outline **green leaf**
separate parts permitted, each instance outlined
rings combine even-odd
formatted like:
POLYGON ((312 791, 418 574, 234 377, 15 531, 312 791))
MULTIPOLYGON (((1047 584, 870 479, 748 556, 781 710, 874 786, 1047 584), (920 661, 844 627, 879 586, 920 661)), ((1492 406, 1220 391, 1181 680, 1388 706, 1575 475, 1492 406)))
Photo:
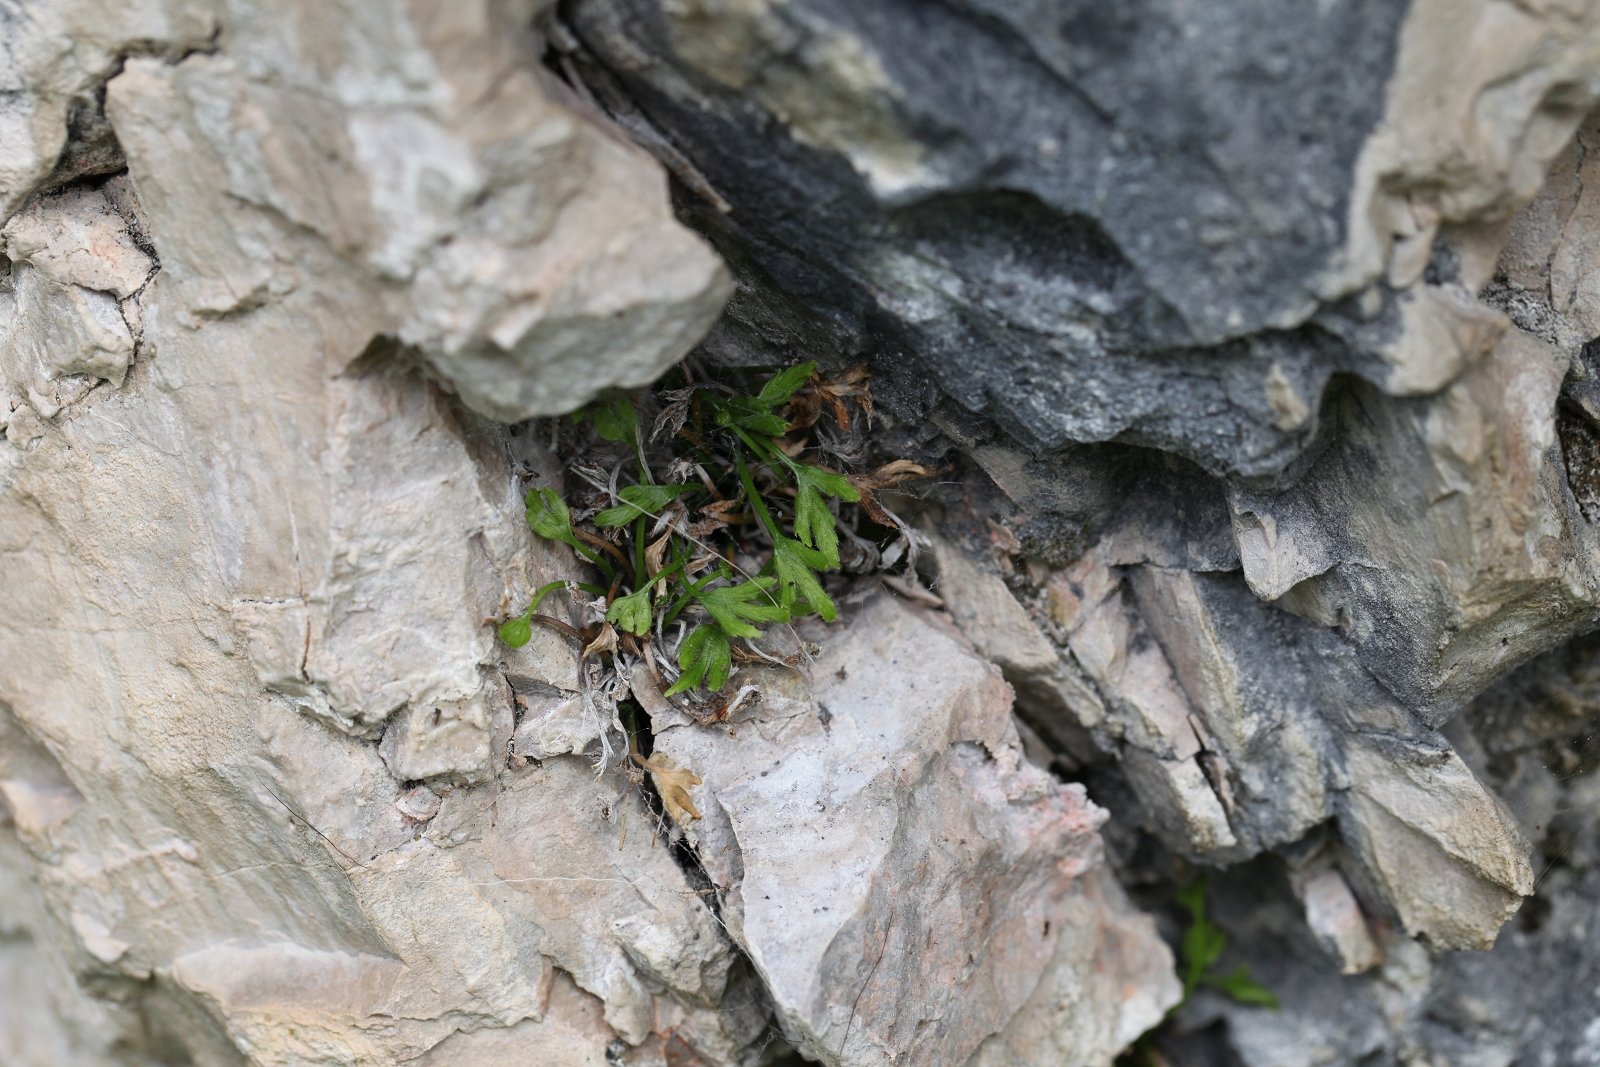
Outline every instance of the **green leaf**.
POLYGON ((801 541, 820 552, 824 560, 823 569, 833 569, 839 567, 838 544, 835 519, 824 502, 822 493, 849 501, 859 501, 859 494, 844 476, 805 464, 789 464, 797 481, 794 526, 794 532, 801 541))
POLYGON ((679 614, 697 594, 703 588, 719 578, 731 578, 731 572, 724 563, 692 584, 671 603, 665 618, 665 624, 670 625, 675 622, 679 614))
POLYGON ((1195 922, 1185 934, 1182 945, 1185 958, 1192 969, 1196 969, 1203 972, 1211 967, 1221 955, 1226 946, 1226 937, 1221 930, 1202 917, 1199 921, 1195 922))
POLYGON ((814 570, 827 565, 827 560, 819 550, 809 547, 794 539, 775 535, 772 561, 780 586, 780 602, 784 608, 793 610, 797 597, 802 599, 826 621, 831 622, 837 617, 836 607, 823 590, 814 570))
POLYGON ((531 489, 526 499, 527 509, 526 516, 530 528, 541 537, 571 543, 576 539, 571 531, 570 512, 560 494, 553 488, 531 489))
POLYGON ((510 620, 500 626, 499 631, 500 639, 507 645, 514 648, 519 648, 528 644, 531 639, 531 623, 528 617, 524 616, 510 620))
POLYGON ((792 395, 808 381, 817 364, 813 361, 783 370, 767 382, 756 399, 770 408, 786 402, 792 395))
POLYGON ((676 485, 634 485, 623 488, 618 495, 626 503, 601 511, 594 519, 596 526, 609 527, 624 526, 641 517, 655 517, 669 502, 686 492, 699 490, 699 486, 688 484, 676 485))
POLYGON ((1220 957, 1226 946, 1227 939, 1222 931, 1208 922, 1194 925, 1186 936, 1184 945, 1187 958, 1203 969, 1209 969, 1220 957))
POLYGON ((706 623, 699 626, 686 637, 679 649, 678 662, 682 673, 676 683, 665 692, 669 696, 684 691, 704 682, 712 690, 720 689, 725 682, 731 667, 731 650, 728 639, 719 626, 713 623, 706 623))
POLYGON ((606 620, 626 631, 638 636, 643 636, 649 633, 652 622, 652 612, 649 594, 651 586, 647 586, 630 594, 613 600, 606 614, 606 620))
POLYGON ((775 579, 759 577, 737 585, 724 586, 697 593, 696 597, 728 637, 758 638, 762 633, 749 622, 787 622, 791 613, 786 608, 773 602, 768 590, 776 583, 775 579))
POLYGON ((511 647, 519 648, 527 644, 531 639, 531 617, 548 594, 567 585, 565 580, 556 580, 541 587, 536 593, 526 612, 520 617, 503 623, 498 631, 502 641, 511 647))
POLYGON ((746 397, 735 397, 716 400, 712 405, 717 423, 722 426, 737 427, 774 437, 787 433, 788 423, 782 417, 772 414, 768 405, 756 398, 746 397))
POLYGON ((593 407, 594 422, 597 431, 602 438, 615 442, 632 444, 636 443, 637 414, 626 396, 618 396, 607 402, 597 402, 593 407))
POLYGON ((1202 878, 1179 890, 1176 898, 1190 913, 1193 922, 1185 933, 1181 946, 1186 965, 1184 980, 1184 992, 1185 1000, 1206 978, 1206 973, 1216 962, 1226 947, 1226 935, 1207 918, 1205 905, 1207 889, 1206 881, 1202 878))
POLYGON ((1279 1010, 1280 1004, 1277 997, 1273 993, 1250 978, 1247 967, 1242 965, 1226 976, 1209 975, 1202 979, 1204 983, 1219 989, 1233 999, 1241 1003, 1260 1005, 1279 1010))

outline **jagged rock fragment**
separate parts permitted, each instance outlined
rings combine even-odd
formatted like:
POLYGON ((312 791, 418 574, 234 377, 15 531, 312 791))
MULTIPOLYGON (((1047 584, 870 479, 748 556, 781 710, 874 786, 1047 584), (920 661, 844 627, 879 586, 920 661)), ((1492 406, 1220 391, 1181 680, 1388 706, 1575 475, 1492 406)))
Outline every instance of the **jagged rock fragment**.
POLYGON ((795 671, 762 667, 745 670, 730 684, 758 686, 763 698, 732 730, 702 730, 669 705, 655 705, 656 749, 706 777, 690 794, 705 818, 694 827, 697 850, 714 882, 724 888, 724 920, 767 984, 786 1033, 810 1054, 835 1063, 954 1062, 1012 1052, 1026 1060, 1051 1055, 1060 1041, 1080 1063, 1102 1062, 1176 997, 1159 962, 1167 953, 1140 921, 1128 922, 1117 894, 1089 888, 1087 877, 1099 861, 1096 812, 1076 786, 1063 787, 1023 760, 1009 714, 1012 694, 997 672, 940 620, 880 593, 863 604, 849 626, 824 641, 808 685, 795 671), (1098 1024, 1074 1033, 1072 1004, 1089 995, 1106 997, 1098 1024), (1085 966, 1090 958, 1111 974, 1141 977, 1094 995, 1085 966), (990 1035, 1000 1035, 985 1053, 978 1048, 990 1035))
POLYGON ((493 749, 489 714, 481 699, 413 704, 389 719, 379 751, 394 777, 400 780, 448 778, 471 782, 484 780, 492 774, 493 749))
POLYGON ((1374 940, 1358 903, 1347 882, 1336 868, 1327 867, 1306 876, 1296 887, 1304 906, 1307 925, 1336 959, 1343 974, 1356 974, 1370 969, 1382 961, 1382 952, 1374 940))
POLYGON ((63 407, 78 400, 99 379, 120 388, 133 355, 140 321, 134 295, 146 284, 155 264, 134 242, 127 223, 109 198, 96 189, 73 188, 34 200, 0 229, 5 256, 10 260, 9 276, 0 282, 0 379, 26 398, 39 416, 52 419, 63 407))
POLYGON ((1105 715, 1103 703, 1069 653, 1051 644, 995 572, 966 556, 941 537, 934 540, 939 586, 953 620, 980 653, 998 665, 1018 693, 1018 701, 1033 713, 1032 718, 1046 730, 1055 733, 1058 746, 1083 745, 1069 723, 1086 728, 1098 725, 1105 715))

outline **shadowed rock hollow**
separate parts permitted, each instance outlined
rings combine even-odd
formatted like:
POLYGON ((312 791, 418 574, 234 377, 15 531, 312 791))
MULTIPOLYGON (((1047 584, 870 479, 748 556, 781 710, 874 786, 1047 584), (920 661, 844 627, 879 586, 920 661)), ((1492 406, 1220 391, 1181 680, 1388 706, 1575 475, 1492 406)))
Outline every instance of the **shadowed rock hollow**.
MULTIPOLYGON (((1596 1045, 1595 1012, 1595 630, 1600 621, 1600 178, 1600 5, 1489 0, 1037 0, 586 0, 459 3, 37 0, 0 10, 0 1064, 757 1066, 799 1057, 840 1067, 1108 1065, 1139 1036, 1170 1064, 1585 1063, 1596 1045), (565 483, 554 421, 608 389, 645 387, 684 359, 697 368, 869 365, 879 420, 850 456, 910 456, 941 478, 896 500, 924 582, 851 578, 836 622, 796 627, 817 652, 799 668, 750 661, 728 683, 761 694, 730 723, 698 724, 640 666, 607 674, 553 629, 512 650, 494 627, 582 561, 526 527, 525 491, 565 483), (1202 989, 1178 1009, 1176 890, 1203 872, 1234 965, 1277 995, 1278 1011, 1202 989), (681 769, 698 816, 679 824, 628 771, 616 705, 638 705, 656 768, 681 769)), ((559 611, 580 627, 596 609, 574 597, 559 611)))

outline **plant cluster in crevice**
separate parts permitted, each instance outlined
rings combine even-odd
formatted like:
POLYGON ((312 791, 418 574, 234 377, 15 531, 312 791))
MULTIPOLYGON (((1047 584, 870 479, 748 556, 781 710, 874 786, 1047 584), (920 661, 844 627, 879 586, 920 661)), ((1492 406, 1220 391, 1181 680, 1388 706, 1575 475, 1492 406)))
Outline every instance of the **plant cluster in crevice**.
POLYGON ((1280 1006, 1277 996, 1251 977, 1249 966, 1241 964, 1224 974, 1217 966, 1227 945, 1227 936, 1207 915, 1208 880, 1200 876, 1177 890, 1176 900, 1188 914, 1189 920, 1180 943, 1181 962, 1177 973, 1183 985, 1182 997, 1166 1014, 1161 1023, 1141 1036, 1118 1060, 1119 1067, 1161 1067, 1168 1062, 1157 1045, 1168 1024, 1200 988, 1212 988, 1239 1003, 1278 1010, 1280 1006))
POLYGON ((838 616, 834 598, 849 576, 903 569, 913 584, 918 534, 878 499, 877 492, 933 473, 918 463, 903 459, 860 471, 873 411, 867 371, 862 366, 825 379, 811 362, 781 369, 752 389, 741 371, 695 372, 687 362, 654 389, 610 394, 555 425, 553 434, 567 473, 565 491, 546 486, 528 491, 527 520, 537 536, 569 545, 592 568, 589 582, 553 582, 539 590, 523 613, 500 626, 501 640, 516 648, 529 642, 534 624, 556 627, 581 643, 583 659, 636 659, 645 665, 666 696, 703 723, 726 720, 738 701, 717 701, 735 662, 770 661, 796 666, 809 650, 797 639, 763 648, 768 629, 812 614, 829 623, 838 616), (594 621, 581 629, 538 611, 546 596, 564 588, 589 596, 594 621))

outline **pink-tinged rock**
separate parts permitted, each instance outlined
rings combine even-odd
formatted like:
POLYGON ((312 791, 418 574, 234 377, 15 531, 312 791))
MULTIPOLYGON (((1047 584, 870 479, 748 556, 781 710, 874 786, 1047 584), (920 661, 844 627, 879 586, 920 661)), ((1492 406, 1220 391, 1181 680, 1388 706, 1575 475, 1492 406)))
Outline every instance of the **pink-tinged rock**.
MULTIPOLYGON (((1101 864, 1100 812, 1077 785, 1064 785, 1024 760, 1011 715, 1011 689, 944 618, 880 595, 826 639, 809 673, 765 667, 744 671, 732 684, 759 686, 763 699, 730 727, 694 727, 657 703, 655 748, 706 779, 690 792, 704 817, 691 831, 704 865, 724 893, 724 920, 766 981, 785 1033, 809 1055, 839 1065, 964 1063, 988 1037, 1011 1029, 1036 1033, 1039 1053, 1063 1000, 1036 994, 1045 975, 1059 985, 1064 949, 1111 921, 1107 908, 1087 904, 1083 876, 1101 864), (1040 1015, 1031 1029, 1019 1011, 1040 1015)), ((1177 995, 1169 980, 1144 984, 1156 1009, 1114 997, 1103 1034, 1085 1030, 1074 1062, 1110 1062, 1122 1030, 1149 1025, 1177 995)), ((1078 948, 1065 966, 1085 985, 1096 966, 1121 974, 1124 964, 1078 948)), ((1122 918, 1142 952, 1170 958, 1147 920, 1122 918)))
POLYGON ((26 262, 56 283, 110 293, 120 300, 130 297, 144 285, 155 265, 152 259, 136 245, 127 222, 99 189, 72 187, 61 192, 36 198, 9 220, 2 231, 7 256, 16 262, 26 262))
POLYGON ((1382 963, 1382 951, 1374 940, 1352 891, 1339 870, 1329 867, 1311 874, 1295 885, 1305 908, 1307 924, 1319 941, 1338 961, 1342 974, 1357 974, 1382 963))

